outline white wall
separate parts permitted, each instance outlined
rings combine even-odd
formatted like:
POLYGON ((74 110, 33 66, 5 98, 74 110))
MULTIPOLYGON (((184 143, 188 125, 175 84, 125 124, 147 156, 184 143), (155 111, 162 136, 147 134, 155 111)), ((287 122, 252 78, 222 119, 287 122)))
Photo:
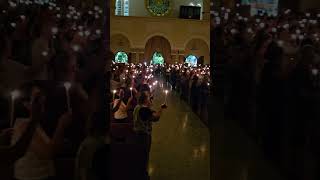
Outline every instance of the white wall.
MULTIPOLYGON (((130 16, 151 16, 147 9, 146 8, 145 4, 145 0, 130 0, 130 16)), ((180 6, 185 5, 189 5, 190 2, 192 2, 195 4, 200 3, 202 7, 203 3, 203 0, 172 0, 173 4, 173 9, 171 13, 171 14, 167 15, 170 17, 179 17, 180 7, 180 6)))

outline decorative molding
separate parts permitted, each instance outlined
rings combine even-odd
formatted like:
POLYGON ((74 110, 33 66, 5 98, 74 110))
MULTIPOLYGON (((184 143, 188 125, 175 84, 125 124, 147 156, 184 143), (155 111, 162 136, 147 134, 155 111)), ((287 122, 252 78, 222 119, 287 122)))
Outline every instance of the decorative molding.
POLYGON ((173 10, 173 1, 171 0, 145 0, 145 7, 147 10, 152 16, 159 17, 167 16, 171 14, 173 10), (161 12, 161 14, 154 12, 156 10, 151 8, 156 8, 156 5, 154 7, 150 7, 149 4, 150 1, 154 3, 157 4, 158 8, 160 8, 162 4, 163 7, 165 3, 169 3, 169 6, 168 6, 166 11, 165 12, 161 12))

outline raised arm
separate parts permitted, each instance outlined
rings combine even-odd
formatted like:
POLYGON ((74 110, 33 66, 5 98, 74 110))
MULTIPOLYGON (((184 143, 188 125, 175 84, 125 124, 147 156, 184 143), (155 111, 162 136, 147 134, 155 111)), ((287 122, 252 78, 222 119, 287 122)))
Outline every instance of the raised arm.
POLYGON ((13 145, 12 146, 0 147, 0 158, 3 163, 10 163, 14 162, 19 159, 24 155, 32 140, 32 138, 36 130, 37 125, 40 120, 40 117, 34 116, 32 117, 30 124, 29 122, 26 129, 19 140, 13 145))
POLYGON ((163 106, 162 104, 160 110, 152 113, 152 119, 150 119, 154 122, 160 121, 159 120, 160 118, 164 109, 168 108, 167 107, 164 103, 163 106))

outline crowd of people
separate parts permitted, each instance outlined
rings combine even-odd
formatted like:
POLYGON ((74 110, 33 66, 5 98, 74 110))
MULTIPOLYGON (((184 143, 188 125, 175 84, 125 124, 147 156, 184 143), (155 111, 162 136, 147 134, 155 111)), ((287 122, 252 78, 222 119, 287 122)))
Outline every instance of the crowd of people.
POLYGON ((179 93, 181 98, 190 105, 192 109, 200 118, 204 123, 208 124, 208 113, 207 108, 210 92, 212 85, 210 75, 210 65, 201 65, 201 64, 194 66, 187 66, 184 68, 180 68, 184 65, 181 64, 177 65, 172 65, 167 67, 165 71, 166 75, 166 81, 172 85, 172 89, 179 93))
MULTIPOLYGON (((210 75, 210 65, 203 65, 191 66, 188 64, 182 64, 174 63, 176 64, 156 65, 152 65, 148 66, 141 63, 139 64, 129 64, 121 66, 114 64, 113 71, 113 79, 112 83, 113 89, 118 89, 115 87, 127 87, 127 91, 124 91, 126 102, 129 104, 128 109, 129 111, 132 103, 134 107, 136 104, 136 100, 130 98, 129 88, 133 87, 133 92, 140 91, 135 88, 143 88, 147 90, 153 87, 155 82, 154 78, 164 80, 167 88, 173 91, 177 92, 181 99, 185 100, 191 107, 193 111, 199 115, 207 114, 207 107, 208 97, 210 93, 211 82, 210 75), (144 88, 139 86, 144 83, 147 84, 144 88)), ((120 107, 126 107, 119 104, 120 107)), ((202 120, 206 121, 209 119, 204 119, 202 120)), ((115 117, 116 120, 120 117, 115 117)), ((124 117, 128 117, 125 114, 124 117)))
POLYGON ((142 147, 143 155, 140 161, 143 165, 145 174, 143 178, 150 179, 148 172, 149 156, 151 148, 152 138, 152 124, 159 121, 163 111, 167 108, 166 101, 158 108, 160 110, 154 110, 153 103, 155 89, 162 87, 167 97, 168 90, 166 90, 160 79, 160 66, 156 65, 152 65, 148 66, 146 63, 142 64, 125 64, 113 63, 112 65, 111 88, 113 96, 113 100, 110 107, 113 113, 112 124, 110 131, 111 133, 111 137, 119 141, 125 141, 125 143, 134 143, 139 145, 142 147), (127 131, 132 133, 117 133, 117 129, 127 128, 127 131), (131 138, 132 142, 129 142, 131 138))
MULTIPOLYGON (((222 8, 217 11, 212 11, 212 36, 214 43, 214 64, 224 65, 224 86, 225 118, 234 120, 250 135, 255 138, 257 143, 261 145, 265 151, 266 157, 270 159, 292 179, 304 179, 308 176, 319 179, 319 169, 312 171, 306 170, 311 161, 319 162, 319 114, 317 110, 319 106, 319 87, 320 83, 319 62, 320 12, 315 11, 305 12, 298 12, 288 9, 281 10, 278 14, 270 14, 262 12, 254 16, 249 16, 242 14, 241 6, 237 5, 234 9, 222 8), (305 159, 310 156, 314 160, 305 159)), ((313 167, 320 167, 318 163, 313 167)))
POLYGON ((99 4, 80 2, 80 3, 65 1, 21 0, 17 1, 1 1, 0 8, 0 110, 0 121, 1 137, 0 154, 3 159, 0 164, 0 179, 32 180, 61 179, 106 179, 109 174, 108 146, 109 147, 106 95, 105 91, 107 82, 105 68, 107 59, 105 55, 106 49, 103 41, 104 10, 99 4))

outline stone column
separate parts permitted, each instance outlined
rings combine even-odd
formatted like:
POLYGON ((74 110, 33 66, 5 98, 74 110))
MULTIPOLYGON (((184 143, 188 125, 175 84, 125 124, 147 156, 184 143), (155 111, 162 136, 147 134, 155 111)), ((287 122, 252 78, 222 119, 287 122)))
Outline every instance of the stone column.
POLYGON ((110 15, 113 16, 115 15, 115 1, 117 0, 110 0, 110 15))

